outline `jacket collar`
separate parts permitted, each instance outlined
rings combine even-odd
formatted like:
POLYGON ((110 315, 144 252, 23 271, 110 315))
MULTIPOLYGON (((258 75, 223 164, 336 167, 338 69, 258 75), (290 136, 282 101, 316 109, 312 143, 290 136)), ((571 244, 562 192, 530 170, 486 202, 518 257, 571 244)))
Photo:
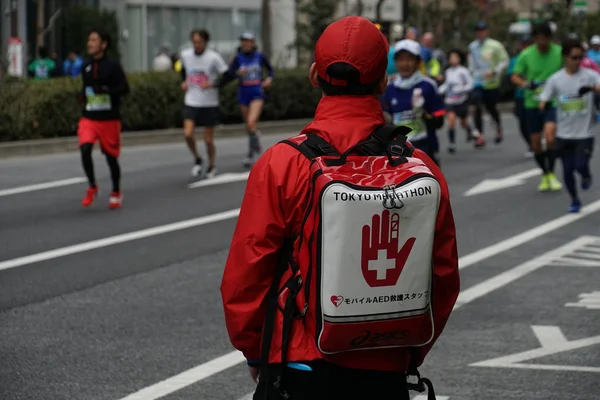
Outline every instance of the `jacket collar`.
POLYGON ((324 96, 320 101, 316 111, 314 120, 304 128, 303 133, 310 132, 317 133, 339 152, 343 152, 352 146, 367 138, 378 126, 385 124, 383 113, 380 102, 376 96, 324 96))

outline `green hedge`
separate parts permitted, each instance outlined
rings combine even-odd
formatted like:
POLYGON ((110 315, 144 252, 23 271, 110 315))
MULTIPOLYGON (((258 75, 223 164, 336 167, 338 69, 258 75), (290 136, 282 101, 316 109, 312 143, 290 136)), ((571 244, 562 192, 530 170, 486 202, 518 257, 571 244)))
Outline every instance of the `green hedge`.
MULTIPOLYGON (((57 78, 45 81, 36 81, 30 80, 8 83, 0 87, 0 141, 4 141, 71 136, 75 134, 81 108, 77 101, 77 95, 82 87, 79 79, 57 78)), ((132 92, 125 97, 121 108, 124 129, 128 131, 177 127, 182 125, 181 115, 184 94, 180 88, 180 77, 175 73, 133 73, 127 75, 132 92)), ((309 84, 307 70, 294 70, 290 71, 277 71, 273 85, 269 89, 262 120, 276 120, 312 117, 316 106, 320 98, 320 92, 309 84)), ((232 83, 222 90, 221 95, 222 122, 227 123, 242 122, 236 99, 237 84, 232 83)))

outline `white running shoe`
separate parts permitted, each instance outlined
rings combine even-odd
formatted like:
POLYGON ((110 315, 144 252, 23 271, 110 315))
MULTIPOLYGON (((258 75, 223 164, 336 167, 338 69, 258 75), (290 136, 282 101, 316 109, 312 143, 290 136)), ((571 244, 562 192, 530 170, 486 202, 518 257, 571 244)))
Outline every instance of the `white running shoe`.
POLYGON ((208 171, 207 169, 206 179, 210 179, 214 178, 217 172, 217 168, 215 167, 209 167, 208 171))
POLYGON ((202 165, 200 164, 195 164, 192 169, 191 171, 191 175, 194 177, 198 177, 201 175, 202 171, 202 165))

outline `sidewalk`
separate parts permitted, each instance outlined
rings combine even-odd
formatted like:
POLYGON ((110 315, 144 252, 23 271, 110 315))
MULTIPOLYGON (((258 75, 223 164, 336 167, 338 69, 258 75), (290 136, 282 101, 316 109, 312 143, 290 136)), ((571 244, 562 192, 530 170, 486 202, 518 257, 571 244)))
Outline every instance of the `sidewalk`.
MULTIPOLYGON (((74 151, 78 150, 78 138, 74 136, 58 138, 7 142, 0 143, 0 159, 18 156, 31 156, 74 151)), ((183 128, 172 128, 170 129, 141 131, 123 132, 122 137, 123 146, 134 146, 166 143, 183 142, 183 128)), ((296 119, 298 120, 266 121, 259 124, 260 130, 265 134, 272 134, 288 132, 298 132, 309 123, 311 119, 296 119)), ((247 133, 244 124, 229 124, 216 127, 215 138, 243 136, 247 133)), ((198 139, 202 137, 201 128, 196 129, 198 139)))
MULTIPOLYGON (((6 142, 0 143, 0 159, 18 156, 29 156, 76 151, 78 147, 77 136, 72 137, 6 142)), ((172 128, 171 129, 143 131, 123 132, 122 136, 123 146, 131 146, 148 145, 183 141, 183 128, 172 128)), ((309 123, 311 119, 293 119, 295 120, 265 121, 260 123, 259 127, 264 134, 274 134, 288 132, 298 132, 309 123)), ((243 136, 246 132, 244 124, 230 124, 217 127, 215 134, 215 138, 243 136)), ((499 110, 503 113, 512 113, 513 103, 500 103, 499 110)), ((202 138, 200 127, 197 131, 198 138, 202 138)))

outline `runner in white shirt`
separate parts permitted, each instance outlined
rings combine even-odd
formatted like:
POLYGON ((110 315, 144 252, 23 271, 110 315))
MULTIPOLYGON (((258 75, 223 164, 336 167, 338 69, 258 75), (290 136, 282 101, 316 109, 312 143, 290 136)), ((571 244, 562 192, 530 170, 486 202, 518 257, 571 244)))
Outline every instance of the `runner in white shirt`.
POLYGON ((192 30, 190 37, 194 48, 184 50, 181 54, 182 69, 181 73, 184 80, 181 85, 185 93, 183 117, 184 121, 184 132, 187 144, 194 158, 194 165, 192 169, 192 175, 196 177, 200 176, 202 172, 202 159, 198 152, 194 135, 195 126, 204 126, 204 140, 206 145, 209 161, 206 177, 211 179, 216 173, 215 159, 216 151, 213 138, 215 126, 219 123, 219 92, 218 88, 211 87, 211 83, 217 81, 221 75, 228 70, 228 66, 220 55, 207 47, 210 36, 207 30, 202 29, 192 30))
POLYGON ((540 96, 540 110, 544 110, 546 105, 556 97, 557 103, 557 123, 556 148, 563 165, 564 180, 572 201, 569 212, 580 212, 581 203, 576 188, 575 171, 581 176, 581 186, 583 190, 589 189, 592 180, 589 165, 589 161, 592 155, 594 145, 593 128, 595 124, 594 93, 600 93, 600 74, 590 69, 580 67, 585 53, 582 43, 575 39, 569 39, 562 46, 562 53, 565 60, 565 67, 554 74, 547 80, 540 96))
POLYGON ((467 141, 471 140, 473 136, 472 129, 468 121, 469 94, 473 88, 473 80, 470 71, 464 65, 466 56, 459 50, 452 50, 448 55, 449 67, 445 72, 444 84, 439 89, 439 93, 445 96, 446 115, 448 123, 448 131, 449 145, 448 150, 451 154, 456 151, 455 128, 457 116, 460 119, 461 125, 467 132, 467 141))

